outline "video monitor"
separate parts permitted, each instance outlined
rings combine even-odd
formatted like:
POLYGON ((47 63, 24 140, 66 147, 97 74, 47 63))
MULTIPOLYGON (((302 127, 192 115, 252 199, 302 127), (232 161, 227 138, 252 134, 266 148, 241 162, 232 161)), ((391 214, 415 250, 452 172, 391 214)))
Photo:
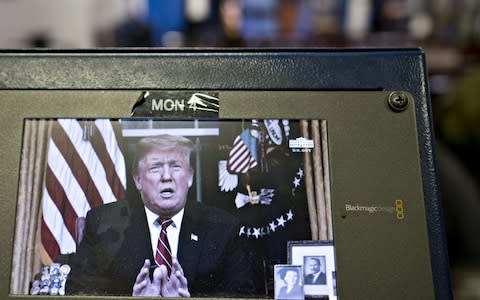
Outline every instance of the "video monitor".
MULTIPOLYGON (((8 239, 2 247, 2 297, 8 299, 67 297, 84 299, 151 297, 294 299, 422 298, 448 299, 450 294, 443 231, 432 156, 428 104, 424 88, 412 80, 412 71, 424 66, 420 50, 333 51, 263 50, 242 52, 238 50, 193 50, 158 51, 26 52, 1 53, 0 65, 12 71, 0 90, 0 99, 7 110, 2 111, 1 152, 4 159, 1 186, 1 225, 8 239), (382 76, 387 61, 391 67, 402 62, 405 70, 393 76, 382 76), (359 66, 347 73, 345 62, 359 66), (34 75, 28 75, 24 67, 30 67, 34 75)), ((426 80, 420 71, 415 79, 426 80)))
MULTIPOLYGON (((180 201, 181 178, 175 178, 177 165, 170 166, 170 154, 159 153, 153 165, 146 167, 150 157, 137 158, 137 144, 147 140, 155 146, 158 140, 180 136, 191 140, 193 148, 188 162, 192 180, 185 192, 186 201, 201 203, 212 210, 221 209, 230 218, 239 219, 231 238, 239 239, 235 244, 246 252, 244 280, 253 282, 252 291, 242 296, 272 296, 274 265, 287 262, 287 242, 317 239, 328 242, 333 248, 333 235, 328 163, 327 123, 321 120, 275 120, 271 119, 225 120, 93 119, 26 119, 23 127, 37 130, 42 127, 47 131, 41 137, 23 136, 38 143, 23 149, 22 171, 32 162, 26 157, 45 157, 45 162, 39 163, 45 170, 33 170, 44 175, 44 185, 34 193, 42 194, 40 203, 31 199, 19 199, 25 206, 32 207, 41 204, 40 237, 39 246, 42 264, 51 268, 35 274, 29 294, 69 295, 69 285, 88 280, 89 285, 74 289, 75 294, 124 295, 131 293, 134 280, 144 261, 152 256, 157 245, 151 245, 149 230, 142 233, 132 229, 140 222, 146 222, 145 218, 131 220, 129 216, 117 216, 115 212, 117 204, 106 204, 118 201, 129 202, 125 207, 139 208, 145 216, 143 205, 150 208, 148 201, 180 201), (114 208, 105 212, 112 221, 103 231, 91 231, 82 224, 92 222, 87 215, 92 208, 104 206, 114 208), (119 234, 115 243, 103 246, 96 239, 107 239, 108 231, 119 234), (160 200, 147 196, 146 182, 154 186, 155 193, 166 193, 160 200), (126 250, 134 242, 148 241, 146 250, 126 250), (97 282, 111 281, 112 288, 93 286, 97 282), (30 152, 45 144, 45 152, 38 156, 30 152), (127 233, 144 236, 140 241, 127 233), (131 263, 127 263, 118 253, 122 253, 131 263), (141 171, 145 171, 145 178, 140 177, 141 171), (60 279, 56 286, 52 281, 60 279), (124 267, 130 264, 133 270, 124 267), (90 274, 86 279, 82 274, 90 274)), ((170 250, 178 259, 192 286, 198 277, 207 277, 214 283, 230 275, 220 267, 204 271, 196 270, 203 265, 189 266, 187 257, 194 254, 183 251, 184 246, 194 242, 194 250, 200 252, 200 261, 214 255, 217 242, 221 246, 221 237, 211 236, 202 226, 222 227, 222 221, 213 214, 212 220, 206 219, 188 232, 181 232, 176 251, 170 250)), ((311 294, 318 296, 333 296, 331 272, 335 270, 333 250, 327 260, 311 270, 321 273, 324 278, 328 266, 329 276, 321 284, 326 287, 311 294)), ((192 296, 212 296, 223 293, 204 283, 205 287, 193 286, 189 290, 192 296)), ((196 215, 195 206, 186 205, 182 227, 188 226, 186 215, 196 215)), ((231 260, 239 260, 234 251, 221 248, 222 255, 232 255, 231 260)), ((226 264, 229 260, 218 257, 218 264, 226 264)), ((23 180, 19 190, 29 189, 23 180)))

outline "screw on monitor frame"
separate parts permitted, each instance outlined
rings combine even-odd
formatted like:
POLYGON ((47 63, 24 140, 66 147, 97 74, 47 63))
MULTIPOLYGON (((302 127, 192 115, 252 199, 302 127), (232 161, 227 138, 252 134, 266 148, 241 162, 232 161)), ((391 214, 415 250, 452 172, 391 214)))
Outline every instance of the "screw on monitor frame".
POLYGON ((395 92, 390 93, 388 99, 388 104, 391 109, 396 112, 400 112, 405 110, 407 108, 409 101, 409 97, 406 93, 402 92, 395 91, 395 92))

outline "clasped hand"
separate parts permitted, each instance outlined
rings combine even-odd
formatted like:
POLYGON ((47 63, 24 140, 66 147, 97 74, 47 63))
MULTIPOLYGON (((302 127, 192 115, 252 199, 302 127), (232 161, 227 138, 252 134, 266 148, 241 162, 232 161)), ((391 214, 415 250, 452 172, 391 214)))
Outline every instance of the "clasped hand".
POLYGON ((150 280, 149 271, 151 267, 150 259, 145 260, 144 264, 137 276, 133 287, 132 296, 151 296, 174 297, 190 297, 190 293, 188 289, 188 283, 185 277, 182 269, 177 259, 173 257, 172 262, 172 271, 169 278, 166 266, 162 265, 158 267, 154 270, 152 280, 150 280))

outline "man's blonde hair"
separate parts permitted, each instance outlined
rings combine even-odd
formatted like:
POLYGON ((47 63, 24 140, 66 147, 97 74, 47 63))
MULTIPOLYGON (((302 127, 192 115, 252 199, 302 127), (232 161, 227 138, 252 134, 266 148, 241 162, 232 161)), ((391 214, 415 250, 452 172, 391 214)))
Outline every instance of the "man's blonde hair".
POLYGON ((141 139, 137 142, 135 156, 132 165, 132 173, 136 175, 138 171, 139 165, 141 161, 145 156, 146 154, 150 152, 154 149, 165 150, 163 151, 173 150, 181 152, 185 155, 185 161, 190 165, 190 153, 194 150, 194 146, 193 142, 189 139, 182 136, 178 136, 165 134, 166 135, 161 135, 149 137, 145 137, 141 139))

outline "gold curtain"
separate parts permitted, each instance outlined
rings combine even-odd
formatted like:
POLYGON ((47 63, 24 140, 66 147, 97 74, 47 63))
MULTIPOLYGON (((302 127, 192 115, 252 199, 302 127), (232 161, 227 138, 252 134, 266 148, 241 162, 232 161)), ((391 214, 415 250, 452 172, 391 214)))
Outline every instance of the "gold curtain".
POLYGON ((305 181, 307 193, 307 199, 312 240, 333 240, 331 199, 330 192, 330 180, 329 167, 328 146, 327 125, 326 120, 317 120, 309 121, 301 120, 301 128, 303 137, 314 141, 315 146, 312 152, 304 152, 305 168, 305 181))
POLYGON ((40 237, 41 200, 44 183, 44 177, 49 137, 52 122, 47 120, 26 120, 25 123, 21 157, 19 187, 18 192, 15 234, 13 253, 11 281, 11 294, 29 294, 29 284, 33 279, 34 275, 41 270, 41 263, 39 251, 40 237))

